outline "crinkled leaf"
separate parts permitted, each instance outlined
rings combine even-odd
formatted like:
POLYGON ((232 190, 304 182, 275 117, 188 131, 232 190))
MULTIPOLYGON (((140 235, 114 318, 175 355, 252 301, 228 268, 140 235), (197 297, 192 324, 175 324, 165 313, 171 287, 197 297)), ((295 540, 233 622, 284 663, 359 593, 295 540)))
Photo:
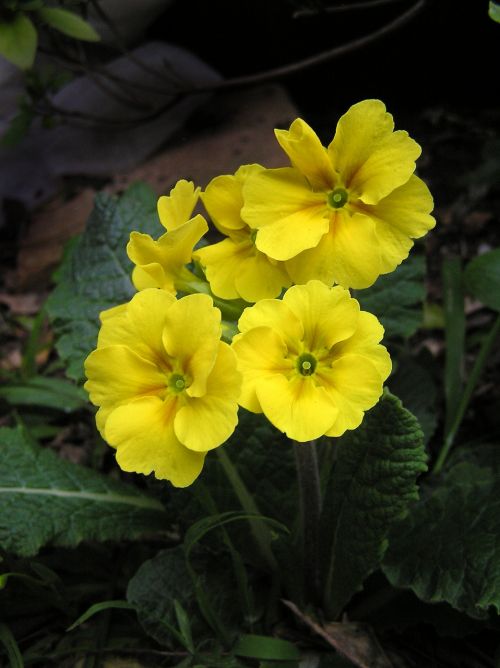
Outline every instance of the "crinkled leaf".
POLYGON ((33 24, 29 18, 22 13, 17 13, 11 21, 0 20, 0 54, 16 66, 22 69, 29 69, 33 64, 37 46, 37 33, 33 24))
POLYGON ((392 392, 400 398, 405 408, 416 416, 423 431, 426 444, 434 433, 437 425, 438 405, 437 388, 429 369, 432 360, 420 360, 406 356, 399 359, 395 373, 391 375, 388 384, 392 392))
POLYGON ((426 456, 423 444, 423 434, 415 417, 401 405, 400 400, 386 392, 375 407, 368 412, 359 428, 344 435, 337 443, 337 461, 325 495, 320 532, 324 539, 324 583, 328 614, 333 619, 338 615, 369 574, 379 566, 388 544, 387 536, 393 524, 406 515, 410 504, 418 498, 417 478, 426 468, 426 456))
POLYGON ((421 499, 406 519, 395 527, 390 536, 390 546, 384 561, 384 572, 394 586, 412 589, 419 598, 430 603, 445 602, 475 618, 486 618, 491 608, 500 613, 500 447, 477 446, 471 457, 462 458, 455 457, 454 463, 442 477, 438 488, 426 488, 421 499))
POLYGON ((159 501, 143 494, 136 488, 111 479, 92 470, 58 458, 55 453, 30 442, 22 430, 2 428, 0 432, 0 546, 5 550, 24 556, 34 555, 43 546, 48 544, 71 547, 83 540, 115 540, 132 539, 165 527, 165 513, 159 501))
POLYGON ((67 376, 80 382, 84 378, 83 361, 96 345, 100 312, 130 299, 135 291, 131 281, 132 264, 126 255, 126 247, 131 230, 137 230, 157 236, 161 230, 156 213, 156 195, 147 185, 138 183, 131 187, 118 199, 101 192, 96 197, 94 209, 88 221, 85 232, 69 249, 57 274, 57 287, 47 301, 47 311, 53 323, 57 341, 56 347, 67 368, 67 376))
MULTIPOLYGON (((202 635, 213 635, 202 616, 198 607, 195 585, 186 562, 183 545, 161 551, 154 558, 143 563, 129 583, 127 590, 127 599, 135 608, 144 630, 159 643, 168 647, 173 647, 181 641, 176 610, 176 601, 189 616, 193 638, 199 640, 202 635)), ((209 555, 205 553, 197 570, 197 586, 202 588, 214 609, 234 624, 238 622, 238 613, 234 600, 234 584, 231 576, 229 563, 219 557, 210 559, 209 555)))
POLYGON ((425 257, 413 253, 393 272, 379 277, 373 286, 364 290, 358 290, 355 294, 363 309, 375 314, 382 323, 386 331, 386 337, 408 337, 415 333, 422 321, 423 316, 422 305, 425 295, 424 277, 425 273, 425 257))
POLYGON ((469 262, 464 273, 464 280, 467 291, 484 304, 489 307, 500 312, 500 248, 480 255, 469 262))
POLYGON ((43 21, 51 27, 67 35, 76 39, 95 42, 100 40, 99 35, 91 25, 79 15, 65 9, 44 7, 38 10, 37 13, 43 21))

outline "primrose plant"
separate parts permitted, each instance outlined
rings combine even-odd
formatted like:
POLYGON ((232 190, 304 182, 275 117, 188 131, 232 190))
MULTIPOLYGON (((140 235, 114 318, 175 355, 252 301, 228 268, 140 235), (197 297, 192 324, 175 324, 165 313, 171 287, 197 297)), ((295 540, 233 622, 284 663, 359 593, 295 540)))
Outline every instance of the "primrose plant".
POLYGON ((130 302, 103 312, 97 348, 86 360, 87 388, 92 402, 99 407, 96 423, 106 441, 116 449, 117 462, 124 470, 151 474, 182 487, 191 484, 201 472, 205 453, 223 444, 237 426, 237 404, 254 413, 264 413, 268 420, 295 442, 307 443, 323 435, 337 437, 361 424, 364 412, 376 404, 392 367, 388 352, 380 343, 385 332, 375 316, 361 309, 348 288, 369 288, 381 274, 392 272, 408 255, 414 240, 434 226, 432 198, 426 185, 414 173, 421 147, 403 131, 394 131, 393 119, 379 100, 366 100, 353 106, 339 121, 333 141, 325 149, 312 129, 301 118, 294 121, 289 130, 275 133, 292 166, 270 170, 257 165, 243 165, 235 174, 215 177, 203 193, 190 182, 180 180, 169 196, 160 197, 157 212, 167 232, 157 239, 133 231, 126 251, 135 266, 131 277, 138 292, 130 302), (230 346, 220 339, 230 329, 210 295, 220 302, 240 298, 255 305, 244 308, 230 346), (194 250, 209 227, 203 215, 191 216, 200 197, 214 224, 227 238, 194 250), (193 261, 203 268, 205 282, 192 269, 193 261))
POLYGON ((85 360, 86 389, 97 408, 97 426, 104 440, 116 450, 116 461, 124 471, 155 475, 177 487, 188 487, 201 475, 208 451, 219 448, 220 462, 248 514, 252 532, 272 568, 278 569, 271 533, 223 447, 238 425, 238 407, 262 416, 287 438, 295 452, 300 503, 301 564, 310 577, 306 600, 322 600, 328 615, 336 617, 365 578, 380 562, 390 521, 402 518, 409 500, 416 498, 415 478, 426 466, 419 424, 387 393, 366 429, 387 436, 379 455, 392 476, 393 488, 378 491, 393 502, 393 515, 378 527, 378 536, 369 564, 351 565, 349 591, 341 591, 342 570, 350 560, 334 540, 319 544, 338 513, 336 498, 355 464, 348 459, 361 448, 355 437, 343 456, 327 456, 318 468, 317 443, 335 453, 338 437, 357 429, 384 394, 383 386, 391 371, 391 357, 382 343, 385 328, 349 292, 371 287, 381 275, 394 271, 408 256, 414 242, 434 226, 432 197, 425 183, 414 174, 421 147, 403 130, 394 130, 393 119, 379 99, 356 103, 340 118, 333 141, 325 148, 311 127, 299 118, 286 130, 276 130, 276 137, 291 165, 271 170, 256 164, 242 165, 234 175, 218 175, 202 191, 184 179, 158 201, 159 219, 166 231, 156 239, 139 231, 132 231, 126 252, 133 265, 132 280, 137 292, 129 302, 102 312, 97 347, 85 360), (201 204, 224 240, 209 243, 204 240, 209 228, 205 215, 193 212, 201 204), (398 453, 394 444, 405 429, 417 434, 413 441, 406 439, 398 453), (412 447, 415 453, 413 465, 400 469, 412 447))

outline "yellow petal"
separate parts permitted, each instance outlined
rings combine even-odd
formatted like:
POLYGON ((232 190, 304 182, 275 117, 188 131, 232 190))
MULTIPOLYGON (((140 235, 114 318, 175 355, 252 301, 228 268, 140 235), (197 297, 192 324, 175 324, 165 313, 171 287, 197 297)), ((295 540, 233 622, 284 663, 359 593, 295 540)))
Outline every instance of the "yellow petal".
POLYGON ((364 412, 376 404, 382 394, 383 384, 379 371, 373 363, 365 357, 355 354, 346 354, 333 362, 330 370, 321 367, 316 373, 324 384, 325 389, 338 407, 339 411, 336 420, 326 434, 328 436, 340 436, 348 429, 353 429, 359 426, 364 416, 364 412))
POLYGON ((159 288, 173 295, 177 294, 176 293, 173 277, 167 277, 163 269, 159 263, 150 263, 142 266, 135 266, 132 271, 132 282, 136 290, 140 291, 151 288, 159 288))
POLYGON ((337 359, 344 355, 351 354, 360 355, 367 358, 377 369, 381 377, 382 381, 386 380, 390 373, 392 368, 392 363, 387 349, 378 343, 382 340, 384 333, 384 328, 373 314, 365 311, 360 311, 355 332, 347 339, 335 345, 331 351, 332 357, 337 359))
POLYGON ((221 341, 215 364, 207 382, 206 394, 199 398, 187 398, 186 402, 178 411, 174 421, 175 432, 181 443, 190 449, 199 452, 203 452, 217 447, 227 440, 234 430, 238 421, 237 414, 238 406, 237 401, 241 387, 241 376, 237 370, 237 361, 234 351, 226 344, 221 341))
POLYGON ((243 193, 245 204, 241 212, 242 217, 250 227, 259 229, 256 239, 256 247, 274 260, 287 260, 307 248, 315 247, 330 226, 326 217, 328 213, 325 193, 312 191, 306 179, 296 170, 292 168, 281 169, 265 170, 249 178, 243 188, 243 193))
POLYGON ((294 167, 305 176, 313 189, 330 190, 334 185, 334 174, 331 162, 326 150, 322 145, 317 135, 307 123, 301 119, 296 119, 291 125, 289 131, 281 130, 275 130, 276 137, 281 147, 285 151, 294 167))
POLYGON ((99 317, 102 323, 106 320, 119 316, 121 316, 127 309, 129 303, 124 303, 110 308, 100 312, 99 317))
POLYGON ((96 425, 99 432, 104 440, 106 440, 105 431, 105 427, 107 419, 112 411, 118 406, 115 404, 110 404, 105 406, 101 406, 98 410, 95 417, 96 421, 96 425))
POLYGON ((243 200, 241 190, 241 183, 232 175, 223 175, 212 179, 201 196, 204 205, 214 225, 226 235, 228 230, 236 230, 245 227, 245 223, 241 219, 240 212, 243 205, 243 200))
POLYGON ((147 289, 135 295, 125 308, 115 312, 114 317, 109 316, 104 319, 98 336, 98 348, 114 345, 125 345, 141 357, 158 366, 160 360, 164 360, 165 354, 162 342, 162 336, 165 320, 165 313, 169 306, 175 303, 175 297, 162 290, 154 289, 147 289))
POLYGON ((163 333, 163 344, 167 353, 179 363, 183 372, 192 381, 186 391, 192 397, 205 395, 207 379, 213 368, 218 350, 220 340, 221 324, 221 315, 220 310, 214 307, 212 300, 207 294, 195 294, 186 296, 172 304, 165 313, 165 325, 163 333))
POLYGON ((212 291, 215 295, 224 299, 235 299, 240 296, 235 285, 235 279, 240 269, 242 261, 252 253, 252 244, 248 238, 244 238, 241 242, 237 242, 232 239, 225 239, 220 242, 198 249, 193 255, 194 259, 200 262, 204 270, 212 291))
POLYGON ((336 420, 338 409, 328 392, 322 387, 316 386, 312 377, 302 377, 295 375, 289 380, 284 375, 267 378, 261 378, 256 384, 256 391, 262 410, 271 423, 293 440, 303 442, 312 440, 325 434, 336 420))
POLYGON ((170 285, 175 284, 175 280, 180 274, 184 266, 191 261, 194 246, 208 230, 207 223, 201 215, 197 215, 191 220, 170 232, 163 235, 156 241, 148 235, 132 231, 127 248, 127 252, 130 259, 153 279, 157 278, 159 282, 163 278, 163 283, 154 286, 148 285, 148 287, 156 287, 169 289, 170 285), (163 272, 158 271, 157 264, 163 272))
POLYGON ((265 169, 257 164, 241 166, 234 175, 224 175, 216 177, 209 183, 201 197, 204 204, 214 224, 223 234, 227 234, 232 230, 239 230, 247 227, 241 218, 240 213, 243 206, 242 186, 248 177, 265 169))
POLYGON ((169 231, 173 230, 187 222, 189 220, 198 200, 200 188, 195 188, 192 182, 184 180, 180 180, 170 192, 170 196, 161 196, 157 204, 158 212, 161 224, 169 231))
POLYGON ((338 342, 351 337, 356 328, 359 314, 359 303, 351 297, 348 291, 338 286, 331 289, 321 282, 312 280, 305 285, 297 285, 290 288, 283 297, 283 301, 301 322, 304 329, 303 339, 306 349, 310 352, 317 350, 328 349, 338 342))
POLYGON ((241 298, 248 302, 256 302, 260 300, 274 298, 279 296, 283 288, 287 288, 291 285, 291 281, 287 273, 283 263, 272 261, 264 254, 259 251, 252 246, 250 251, 238 270, 234 273, 234 282, 238 293, 241 298))
POLYGON ((379 245, 375 229, 375 222, 366 216, 358 213, 351 215, 337 215, 330 233, 332 237, 331 244, 334 281, 346 288, 362 289, 372 285, 381 272, 381 262, 379 245))
POLYGON ((337 214, 332 217, 330 224, 330 231, 322 237, 315 247, 305 250, 289 260, 285 262, 286 269, 292 280, 296 284, 304 284, 311 280, 321 280, 326 286, 331 286, 335 281, 334 241, 332 232, 335 221, 339 214, 337 214))
POLYGON ((409 251, 413 245, 412 239, 421 237, 435 226, 435 220, 430 214, 433 208, 433 199, 425 183, 413 174, 406 183, 395 190, 376 205, 363 207, 363 211, 376 222, 376 234, 379 241, 382 263, 382 273, 387 273, 395 269, 408 255, 409 251))
POLYGON ((384 104, 379 100, 366 100, 352 106, 339 120, 334 138, 328 148, 329 155, 335 168, 340 174, 340 178, 349 191, 367 204, 375 204, 394 190, 406 182, 415 169, 415 161, 421 153, 420 146, 403 131, 393 132, 394 124, 392 116, 387 112, 384 104))
POLYGON ((238 403, 248 410, 257 413, 262 412, 256 393, 256 385, 261 378, 275 377, 281 374, 289 374, 293 369, 293 362, 285 356, 288 352, 286 344, 278 333, 269 327, 255 327, 233 339, 232 347, 237 357, 239 370, 243 376, 242 388, 238 403))
POLYGON ((106 439, 117 449, 116 458, 121 468, 126 471, 147 474, 154 472, 157 478, 170 480, 175 487, 185 487, 191 484, 201 472, 204 461, 204 453, 193 452, 182 445, 177 438, 174 431, 174 420, 176 408, 176 400, 171 398, 164 402, 155 397, 147 397, 117 408, 109 416, 106 425, 106 439))
POLYGON ((84 387, 89 393, 91 401, 96 405, 103 405, 118 404, 132 399, 138 396, 162 393, 165 389, 165 377, 154 364, 141 357, 131 349, 123 345, 114 345, 94 350, 85 361, 85 372, 88 379, 84 387))
POLYGON ((281 339, 285 344, 289 352, 299 352, 298 346, 304 335, 304 329, 300 320, 287 305, 284 301, 273 299, 263 299, 251 307, 246 308, 240 318, 238 324, 239 331, 243 333, 255 328, 264 327, 269 327, 280 335, 281 339))

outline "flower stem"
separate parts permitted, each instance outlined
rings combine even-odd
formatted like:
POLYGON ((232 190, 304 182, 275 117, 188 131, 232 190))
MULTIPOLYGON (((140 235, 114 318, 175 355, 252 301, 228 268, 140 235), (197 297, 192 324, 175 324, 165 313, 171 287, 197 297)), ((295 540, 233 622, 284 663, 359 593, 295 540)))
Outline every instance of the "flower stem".
MULTIPOLYGON (((216 452, 220 462, 229 481, 244 510, 250 515, 261 515, 256 503, 227 454, 222 448, 218 448, 216 452)), ((275 572, 279 569, 271 547, 272 534, 264 520, 253 518, 248 520, 255 539, 260 549, 261 554, 271 572, 275 572)))
POLYGON ((470 400, 474 389, 482 372, 490 352, 497 337, 500 333, 500 315, 499 315, 485 339, 478 354, 468 380, 461 397, 457 410, 445 437, 443 446, 436 461, 432 471, 433 474, 438 474, 441 470, 452 446, 470 400))
POLYGON ((321 510, 321 490, 316 445, 315 441, 301 443, 293 441, 299 490, 300 516, 299 535, 302 542, 302 555, 304 563, 304 569, 305 583, 311 583, 313 599, 317 599, 319 595, 319 525, 321 510))
POLYGON ((220 309, 224 320, 237 322, 243 311, 249 304, 240 299, 228 300, 223 299, 214 295, 210 288, 209 283, 197 277, 190 271, 184 268, 183 273, 176 278, 175 283, 176 290, 188 294, 195 294, 199 293, 208 295, 213 298, 214 305, 220 309))

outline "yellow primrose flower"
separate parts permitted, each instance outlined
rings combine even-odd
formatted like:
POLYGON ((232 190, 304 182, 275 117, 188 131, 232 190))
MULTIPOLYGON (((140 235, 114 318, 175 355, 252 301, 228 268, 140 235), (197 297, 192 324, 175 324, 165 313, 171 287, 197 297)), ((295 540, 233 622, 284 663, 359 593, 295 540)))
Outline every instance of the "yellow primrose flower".
POLYGON ((164 234, 157 240, 146 234, 133 231, 130 235, 130 240, 127 246, 127 253, 131 261, 136 265, 132 272, 132 282, 137 290, 143 290, 147 288, 160 288, 169 292, 175 296, 178 290, 182 290, 183 285, 193 280, 198 280, 186 266, 192 259, 194 246, 209 229, 204 217, 198 214, 192 219, 171 231, 164 234))
POLYGON ((236 368, 236 358, 230 347, 220 340, 221 322, 220 311, 214 307, 210 297, 202 294, 189 295, 179 300, 167 292, 156 289, 147 289, 136 294, 131 301, 101 314, 102 324, 96 349, 86 358, 85 369, 88 380, 85 385, 92 403, 100 407, 96 417, 98 427, 104 439, 116 449, 116 459, 122 470, 147 474, 154 472, 157 478, 170 480, 177 487, 189 486, 201 472, 206 452, 221 445, 232 433, 237 423, 237 400, 242 380, 236 368))
POLYGON ((171 191, 169 196, 161 196, 157 203, 157 208, 160 221, 168 232, 179 227, 189 220, 198 201, 201 188, 195 188, 193 182, 184 180, 179 180, 171 191))
POLYGON ((232 346, 238 358, 238 367, 244 378, 239 404, 254 413, 264 413, 271 423, 296 441, 305 442, 321 436, 341 436, 346 430, 358 427, 363 419, 364 412, 376 404, 382 393, 383 383, 391 371, 391 361, 386 348, 379 344, 385 331, 375 316, 359 309, 359 303, 341 286, 331 288, 319 281, 313 280, 304 285, 291 287, 281 300, 263 300, 243 312, 238 324, 240 332, 233 340, 232 346))
POLYGON ((132 273, 132 281, 137 290, 156 287, 167 291, 175 295, 185 284, 198 279, 184 266, 192 261, 193 248, 208 230, 208 226, 204 218, 199 214, 190 219, 199 197, 200 188, 195 188, 192 183, 181 179, 171 191, 169 196, 160 197, 157 204, 160 221, 168 231, 156 241, 149 235, 133 231, 127 246, 127 254, 135 266, 132 273))
POLYGON ((247 225, 239 215, 243 204, 242 189, 244 184, 249 177, 262 171, 262 166, 255 164, 240 167, 234 175, 225 175, 214 178, 208 185, 201 198, 215 225, 227 238, 220 242, 197 250, 193 255, 203 267, 213 294, 224 299, 232 299, 241 298, 249 302, 255 302, 261 299, 277 297, 283 289, 292 285, 283 263, 272 259, 258 249, 255 244, 256 230, 247 225))
POLYGON ((257 248, 276 260, 285 261, 288 273, 295 283, 303 283, 310 279, 318 279, 329 285, 335 283, 356 289, 370 287, 379 275, 391 272, 407 257, 414 238, 419 238, 435 225, 435 219, 429 215, 433 207, 432 196, 423 181, 413 174, 421 148, 405 131, 394 131, 394 120, 380 100, 365 100, 354 105, 340 118, 332 141, 326 149, 310 126, 301 119, 296 119, 287 130, 275 130, 277 140, 291 161, 292 167, 265 170, 249 179, 243 188, 244 206, 240 215, 249 225, 259 230, 256 239, 257 248))

